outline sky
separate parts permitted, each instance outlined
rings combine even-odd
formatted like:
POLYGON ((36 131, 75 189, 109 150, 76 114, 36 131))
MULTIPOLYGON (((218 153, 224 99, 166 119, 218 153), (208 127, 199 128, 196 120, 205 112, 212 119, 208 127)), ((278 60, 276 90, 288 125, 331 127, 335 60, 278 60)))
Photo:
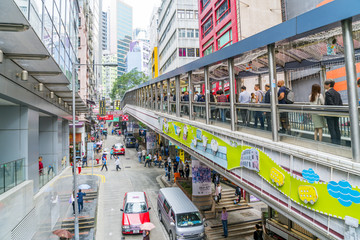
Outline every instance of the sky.
MULTIPOLYGON (((150 19, 152 11, 154 6, 160 6, 161 0, 121 0, 123 1, 129 5, 133 7, 133 29, 137 28, 141 28, 146 29, 150 24, 150 19)), ((110 6, 111 2, 115 2, 115 0, 103 0, 103 10, 106 10, 110 6)))

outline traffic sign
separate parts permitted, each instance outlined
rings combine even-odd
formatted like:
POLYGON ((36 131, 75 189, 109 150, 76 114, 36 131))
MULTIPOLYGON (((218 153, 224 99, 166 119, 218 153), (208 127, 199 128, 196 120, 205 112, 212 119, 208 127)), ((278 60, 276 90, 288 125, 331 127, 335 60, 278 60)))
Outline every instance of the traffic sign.
POLYGON ((123 115, 122 117, 122 121, 129 121, 128 115, 123 115))

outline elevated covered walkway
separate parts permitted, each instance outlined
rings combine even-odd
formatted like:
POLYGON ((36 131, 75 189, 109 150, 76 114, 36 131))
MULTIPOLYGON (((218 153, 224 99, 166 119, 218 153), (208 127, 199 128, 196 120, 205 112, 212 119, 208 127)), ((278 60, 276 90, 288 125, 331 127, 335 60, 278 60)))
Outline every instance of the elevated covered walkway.
MULTIPOLYGON (((223 49, 143 84, 127 92, 122 100, 122 109, 223 175, 321 239, 349 239, 350 233, 360 235, 358 226, 360 207, 360 176, 360 149, 358 95, 356 86, 358 54, 360 47, 360 1, 348 0, 345 6, 343 1, 337 0, 223 49), (335 86, 342 96, 344 106, 312 105, 299 101, 292 104, 277 104, 277 82, 284 79, 287 87, 292 85, 291 76, 294 72, 306 75, 309 70, 317 72, 319 85, 332 76, 329 69, 345 73, 337 77, 335 86), (269 84, 271 93, 270 103, 255 104, 238 102, 241 86, 255 83, 263 88, 265 84, 269 84), (339 122, 340 139, 335 139, 325 125, 322 142, 314 140, 314 127, 313 119, 315 115, 327 118, 336 118, 339 122), (211 91, 224 90, 229 102, 212 102, 211 91), (205 102, 194 101, 195 92, 205 96, 205 102), (189 95, 189 102, 182 95, 189 95)), ((312 87, 306 80, 297 84, 299 94, 308 96, 312 87)))

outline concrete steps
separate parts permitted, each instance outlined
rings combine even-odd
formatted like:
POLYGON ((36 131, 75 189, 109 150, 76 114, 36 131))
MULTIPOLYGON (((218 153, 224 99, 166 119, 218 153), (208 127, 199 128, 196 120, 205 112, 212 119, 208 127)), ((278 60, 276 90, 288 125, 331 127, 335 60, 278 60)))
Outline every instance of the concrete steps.
POLYGON ((227 211, 233 211, 247 209, 252 208, 244 201, 246 200, 242 200, 240 201, 240 205, 238 204, 234 204, 234 200, 236 200, 239 198, 233 193, 236 192, 232 189, 224 189, 222 192, 222 197, 219 203, 215 204, 215 211, 217 212, 221 212, 223 207, 226 207, 227 211))
MULTIPOLYGON (((232 223, 228 224, 228 238, 226 239, 243 239, 252 235, 255 230, 254 226, 261 223, 261 219, 255 219, 257 220, 253 220, 245 222, 232 223)), ((206 229, 206 235, 208 240, 212 240, 223 239, 225 238, 221 235, 223 234, 223 230, 222 225, 214 225, 206 229)))
MULTIPOLYGON (((79 217, 79 231, 85 231, 90 230, 90 229, 95 227, 95 222, 94 218, 83 217, 79 217)), ((62 222, 61 228, 67 230, 71 232, 74 232, 74 219, 70 219, 62 222)))

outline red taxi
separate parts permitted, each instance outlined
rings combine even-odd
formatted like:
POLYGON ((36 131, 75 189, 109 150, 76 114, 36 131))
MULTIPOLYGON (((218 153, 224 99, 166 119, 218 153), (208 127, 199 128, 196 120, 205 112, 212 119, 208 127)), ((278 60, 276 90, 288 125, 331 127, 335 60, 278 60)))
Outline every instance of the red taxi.
POLYGON ((113 155, 125 155, 125 149, 123 144, 119 143, 115 144, 112 148, 113 152, 113 155))
POLYGON ((123 211, 122 222, 122 234, 140 234, 143 232, 140 228, 140 225, 146 222, 150 222, 149 210, 152 209, 148 205, 148 203, 145 192, 129 192, 125 194, 123 205, 123 209, 120 210, 123 211))

